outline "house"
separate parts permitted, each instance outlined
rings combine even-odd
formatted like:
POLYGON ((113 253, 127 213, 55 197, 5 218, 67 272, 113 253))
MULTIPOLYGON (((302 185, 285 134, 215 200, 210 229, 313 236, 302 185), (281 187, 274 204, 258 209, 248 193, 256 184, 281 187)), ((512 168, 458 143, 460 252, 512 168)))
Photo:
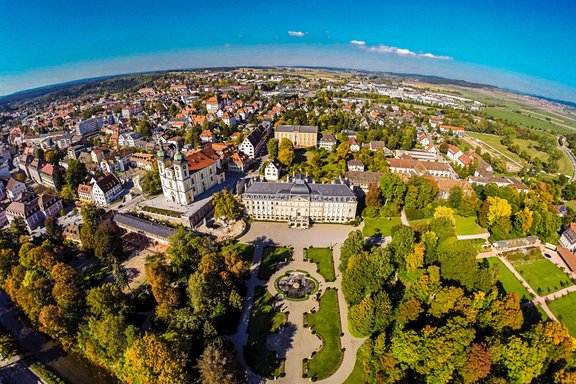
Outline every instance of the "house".
POLYGON ((6 192, 9 199, 13 201, 23 192, 27 190, 25 183, 17 180, 13 178, 10 178, 6 186, 6 192))
POLYGON ((461 154, 458 158, 455 159, 455 163, 460 166, 460 167, 465 168, 471 165, 472 164, 472 160, 469 156, 465 154, 461 154))
POLYGON ((95 204, 102 206, 108 206, 112 202, 119 196, 122 191, 122 186, 119 180, 115 175, 110 173, 99 179, 95 181, 92 185, 92 198, 95 204))
POLYGON ((118 142, 118 146, 123 147, 136 147, 136 142, 142 139, 143 137, 139 133, 135 132, 131 132, 127 133, 123 133, 119 135, 118 142))
POLYGON ((79 184, 78 188, 77 189, 77 193, 80 201, 88 203, 92 203, 93 202, 92 189, 92 185, 86 184, 79 184))
POLYGON ((230 113, 226 112, 221 116, 222 121, 226 124, 232 127, 234 127, 236 124, 236 120, 234 116, 230 113))
POLYGON ((447 152, 447 156, 450 160, 454 161, 456 160, 463 154, 461 150, 455 146, 454 145, 450 145, 447 152))
POLYGON ((326 149, 328 151, 332 151, 335 146, 336 146, 337 142, 336 138, 331 134, 322 134, 320 139, 319 142, 319 147, 322 148, 326 149))
POLYGON ((354 190, 360 190, 367 194, 370 183, 378 185, 378 184, 384 173, 380 172, 360 171, 349 171, 344 174, 346 179, 354 190))
POLYGON ((218 96, 214 97, 210 97, 206 102, 206 109, 208 113, 215 113, 220 109, 224 107, 224 101, 218 96))
POLYGON ((426 172, 421 163, 415 159, 408 157, 403 158, 399 159, 396 158, 388 159, 389 169, 391 173, 400 174, 405 174, 410 176, 415 175, 420 175, 426 172))
POLYGON ((348 169, 348 171, 364 171, 365 167, 362 161, 360 160, 354 159, 349 161, 348 161, 347 165, 348 169))
POLYGON ((61 182, 62 168, 58 165, 47 164, 41 169, 40 173, 41 181, 42 185, 46 186, 50 188, 56 189, 56 184, 61 182))
POLYGON ((422 161, 421 164, 426 170, 427 174, 435 178, 454 178, 456 177, 451 167, 447 164, 442 162, 426 161, 422 161))
POLYGON ((349 137, 348 142, 350 146, 350 150, 353 152, 357 152, 360 150, 360 146, 356 140, 355 138, 350 138, 349 137))
POLYGON ((152 170, 155 161, 155 157, 153 154, 143 153, 133 153, 130 158, 130 165, 135 168, 143 169, 148 171, 152 170))
POLYGON ((21 196, 19 200, 11 203, 6 209, 6 218, 10 223, 19 217, 23 220, 29 230, 31 231, 40 226, 43 226, 46 217, 57 215, 63 208, 61 200, 57 197, 49 195, 42 195, 38 197, 33 193, 24 192, 21 196))
POLYGON ((143 112, 143 107, 139 104, 132 104, 124 107, 121 112, 122 116, 126 119, 130 119, 129 118, 137 115, 143 112))
POLYGON ((63 208, 62 201, 58 197, 50 195, 45 194, 38 197, 38 206, 40 207, 40 211, 43 213, 45 218, 49 216, 57 216, 63 208))
POLYGON ((269 129, 263 126, 259 126, 250 133, 243 141, 239 147, 239 151, 243 153, 248 156, 248 158, 252 159, 256 158, 264 146, 267 140, 269 133, 269 129))
POLYGON ((204 143, 210 143, 215 141, 216 137, 209 129, 205 129, 200 135, 200 140, 204 143))
POLYGON ((231 158, 227 165, 228 165, 228 171, 234 173, 244 173, 248 168, 249 161, 248 157, 244 154, 240 152, 235 152, 237 153, 232 154, 231 158))
POLYGON ((277 159, 273 159, 275 160, 269 162, 267 166, 265 167, 264 174, 265 179, 269 181, 275 181, 280 179, 281 175, 282 169, 281 165, 277 159))
POLYGON ((465 129, 461 127, 450 126, 446 125, 440 125, 440 129, 439 127, 441 133, 448 133, 460 136, 463 136, 465 132, 465 129))
POLYGON ((568 251, 572 253, 576 252, 576 223, 570 223, 569 227, 563 232, 559 240, 560 246, 567 249, 568 251))

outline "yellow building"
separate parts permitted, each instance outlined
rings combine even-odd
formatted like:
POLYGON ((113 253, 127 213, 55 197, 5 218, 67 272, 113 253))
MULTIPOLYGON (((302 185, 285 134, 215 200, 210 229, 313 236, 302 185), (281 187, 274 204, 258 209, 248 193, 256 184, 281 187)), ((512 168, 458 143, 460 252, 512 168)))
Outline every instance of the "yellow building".
POLYGON ((295 147, 304 148, 308 147, 317 146, 318 142, 318 126, 285 125, 280 125, 275 128, 275 133, 274 137, 281 142, 283 138, 287 138, 293 143, 295 147))

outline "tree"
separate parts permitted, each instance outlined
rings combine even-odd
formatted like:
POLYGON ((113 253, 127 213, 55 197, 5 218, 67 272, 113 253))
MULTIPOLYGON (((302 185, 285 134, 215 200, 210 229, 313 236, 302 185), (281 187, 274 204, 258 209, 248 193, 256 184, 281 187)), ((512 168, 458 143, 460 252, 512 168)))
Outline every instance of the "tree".
POLYGON ((172 269, 178 276, 187 277, 192 273, 197 270, 200 261, 203 255, 214 251, 214 247, 210 242, 208 238, 199 236, 191 232, 186 231, 183 227, 179 227, 173 236, 169 238, 170 247, 166 252, 172 262, 170 264, 172 269))
POLYGON ((361 231, 357 230, 350 233, 347 238, 343 243, 341 248, 340 257, 340 270, 345 271, 348 265, 348 261, 351 256, 359 254, 364 250, 364 238, 361 231))
POLYGON ((508 375, 512 382, 528 384, 541 373, 545 356, 544 351, 534 346, 531 346, 526 342, 516 336, 512 336, 504 347, 502 360, 503 364, 508 370, 508 375))
POLYGON ((351 306, 348 313, 348 318, 350 326, 350 330, 352 334, 358 337, 369 336, 373 331, 372 324, 373 326, 374 313, 375 309, 373 300, 369 297, 362 300, 359 304, 351 306))
POLYGON ((475 383, 482 379, 486 378, 490 373, 491 367, 490 352, 484 346, 477 344, 472 344, 468 354, 468 358, 461 372, 464 383, 468 384, 475 383))
POLYGON ((209 344, 204 350, 197 362, 197 367, 200 373, 201 382, 208 384, 237 383, 240 384, 246 382, 246 378, 242 369, 241 369, 235 356, 223 343, 217 341, 209 344))
POLYGON ((286 167, 290 167, 294 160, 295 156, 294 149, 290 147, 280 148, 278 155, 278 160, 286 167))
POLYGON ((379 182, 381 192, 384 200, 384 204, 387 205, 391 203, 395 203, 399 205, 403 203, 405 194, 407 189, 406 185, 402 180, 397 174, 389 173, 385 173, 382 177, 379 182))
POLYGON ((62 235, 63 231, 62 228, 58 222, 57 218, 51 215, 46 217, 44 224, 46 230, 46 234, 53 244, 60 244, 62 241, 62 235))
POLYGON ((102 317, 106 315, 123 315, 127 312, 129 307, 126 295, 121 290, 118 286, 112 283, 105 283, 99 287, 95 287, 89 290, 86 297, 86 301, 89 313, 96 317, 102 317))
POLYGON ((406 260, 407 256, 413 252, 414 248, 414 231, 408 226, 399 225, 392 228, 392 240, 389 247, 392 252, 394 264, 402 270, 406 270, 406 260))
POLYGON ((449 206, 455 209, 459 208, 462 202, 463 196, 464 195, 462 187, 458 186, 455 186, 450 189, 448 200, 448 202, 449 206))
POLYGON ((82 225, 80 234, 82 245, 83 250, 93 250, 95 245, 94 241, 95 237, 95 233, 97 229, 97 225, 101 217, 104 213, 104 210, 100 208, 93 204, 85 204, 82 208, 81 212, 82 216, 82 225))
POLYGON ((66 171, 65 178, 65 182, 70 186, 73 191, 77 190, 79 184, 83 183, 86 178, 88 173, 84 163, 74 159, 70 159, 68 162, 68 167, 66 171))
POLYGON ((366 196, 366 206, 372 208, 376 209, 380 208, 381 204, 380 197, 381 197, 381 193, 380 189, 376 184, 372 183, 370 183, 368 187, 368 192, 366 196))
POLYGON ((417 176, 410 179, 407 188, 405 199, 405 209, 420 209, 425 208, 428 204, 434 200, 439 191, 438 186, 436 181, 430 178, 417 176))
POLYGON ((182 352, 172 349, 164 342, 156 336, 152 334, 146 334, 141 338, 136 340, 125 352, 125 361, 120 372, 121 378, 128 383, 149 384, 182 384, 189 383, 190 379, 186 370, 187 356, 182 352))
POLYGON ((273 138, 268 141, 267 146, 268 158, 271 160, 275 159, 278 155, 279 149, 279 143, 278 139, 274 138, 273 138))
POLYGON ((98 227, 94 236, 94 253, 97 258, 107 266, 111 267, 122 259, 123 252, 122 245, 118 232, 111 226, 102 222, 98 227))
POLYGON ((20 216, 14 218, 10 224, 9 231, 13 238, 18 239, 22 236, 28 236, 29 234, 27 227, 24 221, 20 216))
POLYGON ((146 138, 150 137, 152 132, 150 124, 148 120, 147 119, 143 119, 138 122, 138 124, 135 131, 139 133, 139 134, 146 138))
POLYGON ((160 177, 158 169, 158 166, 156 162, 154 162, 151 170, 147 172, 143 178, 141 179, 140 183, 142 190, 145 194, 152 195, 159 193, 162 189, 160 177))
POLYGON ((64 184, 60 192, 60 198, 67 203, 69 203, 73 201, 75 197, 75 192, 70 184, 64 184))
POLYGON ((0 355, 5 359, 9 359, 17 355, 18 353, 16 345, 13 339, 9 333, 4 333, 4 332, 0 334, 0 355))
POLYGON ((509 218, 512 212, 512 209, 509 202, 503 198, 490 196, 486 200, 488 203, 487 222, 490 227, 497 221, 501 218, 509 218))
POLYGON ((437 206, 434 212, 434 218, 437 219, 443 218, 448 220, 449 221, 454 225, 455 225, 455 221, 454 212, 452 208, 443 206, 437 206))
POLYGON ((146 272, 146 278, 151 287, 152 293, 158 305, 156 308, 156 313, 159 318, 167 320, 175 309, 179 301, 178 291, 172 286, 168 268, 164 262, 164 258, 158 258, 152 262, 147 264, 145 268, 146 272))
POLYGON ((219 193, 214 194, 213 197, 212 203, 214 207, 214 218, 222 218, 226 221, 231 222, 238 218, 242 211, 242 207, 236 198, 225 189, 219 193))
POLYGON ((533 221, 533 214, 531 210, 526 206, 523 210, 517 212, 514 217, 514 226, 516 230, 521 236, 525 236, 529 231, 532 225, 533 221))

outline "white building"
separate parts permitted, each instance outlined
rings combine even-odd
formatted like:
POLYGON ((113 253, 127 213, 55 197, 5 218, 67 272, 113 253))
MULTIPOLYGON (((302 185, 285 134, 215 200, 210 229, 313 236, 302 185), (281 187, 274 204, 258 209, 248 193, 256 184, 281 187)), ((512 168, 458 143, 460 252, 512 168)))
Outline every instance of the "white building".
POLYGON ((158 151, 158 165, 161 183, 164 196, 169 200, 182 205, 187 205, 192 203, 195 197, 216 185, 225 181, 225 175, 221 167, 221 161, 219 156, 210 148, 206 148, 185 157, 180 153, 175 154, 173 159, 166 158, 163 151, 158 151))
POLYGON ((94 203, 100 206, 106 206, 116 200, 122 191, 122 186, 118 178, 113 174, 109 174, 95 181, 92 185, 92 199, 94 203))
POLYGON ((271 181, 275 181, 280 179, 281 173, 281 167, 280 163, 276 160, 272 161, 270 161, 266 167, 265 166, 264 175, 266 180, 271 181))
POLYGON ((322 135, 319 141, 319 148, 323 148, 327 150, 328 151, 332 151, 332 149, 336 146, 337 142, 336 138, 331 134, 322 134, 322 135))
POLYGON ((239 151, 243 153, 248 156, 248 158, 252 159, 256 158, 266 143, 267 139, 269 135, 269 129, 263 126, 259 126, 250 133, 243 141, 239 147, 239 151))
POLYGON ((574 253, 576 250, 576 225, 575 223, 571 223, 569 227, 566 231, 564 231, 559 240, 559 242, 560 246, 567 249, 571 252, 574 253))
POLYGON ((101 129, 103 125, 103 121, 102 117, 93 117, 88 119, 81 121, 77 124, 76 131, 77 135, 88 135, 96 132, 101 129))
POLYGON ((311 222, 344 223, 352 221, 356 217, 357 199, 351 189, 346 184, 319 184, 306 182, 303 177, 299 176, 292 181, 284 183, 255 182, 248 186, 241 197, 247 212, 253 219, 258 220, 287 221, 290 227, 302 227, 307 228, 311 222))

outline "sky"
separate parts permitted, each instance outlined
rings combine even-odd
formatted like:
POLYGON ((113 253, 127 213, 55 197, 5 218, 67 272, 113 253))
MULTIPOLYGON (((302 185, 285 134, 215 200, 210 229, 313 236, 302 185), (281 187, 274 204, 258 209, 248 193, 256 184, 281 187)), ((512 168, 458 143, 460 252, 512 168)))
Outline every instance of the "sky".
POLYGON ((99 1, 41 0, 14 1, 0 0, 0 96, 31 88, 89 77, 154 70, 239 65, 309 65, 435 75, 495 85, 519 91, 576 102, 576 1, 568 0, 543 1, 525 0, 430 1, 408 0, 355 1, 345 0, 320 1, 300 0, 287 2, 254 0, 250 1, 103 0, 99 1))

